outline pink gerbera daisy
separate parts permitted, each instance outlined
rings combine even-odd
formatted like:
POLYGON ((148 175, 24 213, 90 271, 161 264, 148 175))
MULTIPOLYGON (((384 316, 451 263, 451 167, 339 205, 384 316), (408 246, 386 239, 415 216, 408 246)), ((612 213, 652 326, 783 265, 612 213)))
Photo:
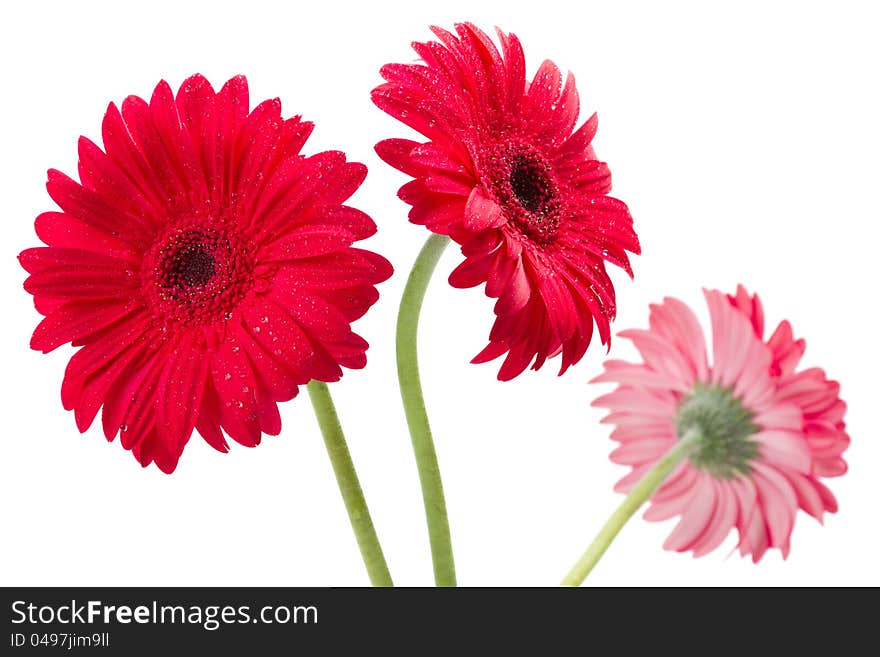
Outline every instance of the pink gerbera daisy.
POLYGON ((561 373, 584 356, 596 325, 603 345, 610 342, 610 321, 616 316, 615 292, 604 263, 611 262, 632 274, 626 251, 640 253, 627 205, 606 195, 612 186, 608 167, 597 159, 590 144, 598 126, 595 114, 575 131, 580 101, 571 73, 565 81, 555 64, 545 60, 530 83, 527 79, 523 52, 517 37, 498 31, 501 52, 484 32, 469 23, 456 25, 456 34, 432 27, 440 41, 412 44, 423 64, 388 64, 380 71, 387 82, 373 90, 374 104, 427 137, 426 143, 394 138, 379 143, 375 149, 386 162, 414 178, 400 188, 399 197, 411 205, 410 220, 459 243, 465 259, 450 276, 452 286, 463 288, 484 284, 487 296, 498 299, 488 345, 473 361, 482 363, 506 354, 498 378, 509 380, 530 366, 538 370, 548 358, 561 354, 561 373))
POLYGON ((703 555, 718 547, 733 528, 739 532, 738 551, 758 562, 769 548, 778 548, 786 557, 798 508, 821 521, 824 513, 837 511, 836 499, 820 479, 844 474, 847 466, 841 456, 850 443, 844 424, 845 403, 839 398, 839 385, 817 368, 795 371, 806 343, 794 339, 790 324, 784 320, 765 343, 763 339, 764 317, 761 302, 740 286, 733 297, 717 291, 706 291, 713 333, 713 360, 709 363, 702 330, 692 310, 673 297, 651 308, 650 330, 629 330, 619 334, 633 341, 644 361, 636 364, 611 359, 595 382, 618 382, 619 388, 593 402, 611 412, 602 421, 616 425, 611 437, 621 444, 610 458, 633 469, 615 488, 629 493, 678 442, 694 440, 686 455, 652 495, 645 519, 657 521, 679 516, 679 522, 664 544, 666 549, 703 555))
POLYGON ((363 368, 367 343, 349 327, 378 299, 375 285, 392 274, 387 260, 351 245, 375 233, 375 224, 366 214, 343 204, 362 183, 367 169, 334 150, 307 157, 299 153, 314 125, 297 117, 284 121, 278 99, 264 101, 250 112, 246 78, 234 77, 217 94, 203 76, 187 78, 175 96, 167 83, 161 81, 148 102, 130 95, 120 109, 111 103, 103 121, 103 150, 85 137, 79 141, 79 183, 55 170, 49 171, 47 189, 62 211, 45 213, 36 218, 36 232, 47 246, 23 251, 19 260, 30 275, 24 284, 44 319, 35 330, 30 346, 46 353, 69 341, 79 349, 69 361, 62 388, 63 407, 74 410, 78 429, 86 431, 103 405, 102 424, 108 441, 120 434, 121 442, 145 466, 154 461, 163 472, 172 472, 194 428, 217 450, 228 451, 224 433, 244 446, 257 446, 263 433, 278 434, 281 424, 276 402, 292 399, 309 380, 334 381, 342 375, 340 367, 363 368))

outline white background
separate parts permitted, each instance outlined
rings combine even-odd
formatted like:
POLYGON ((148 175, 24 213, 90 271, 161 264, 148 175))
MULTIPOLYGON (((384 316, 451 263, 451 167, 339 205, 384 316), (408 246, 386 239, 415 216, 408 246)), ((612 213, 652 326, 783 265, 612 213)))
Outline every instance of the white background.
MULTIPOLYGON (((396 387, 392 330, 403 281, 427 231, 406 222, 407 208, 395 195, 405 177, 381 163, 371 148, 380 138, 413 135, 369 102, 382 63, 413 60, 409 41, 429 39, 428 25, 467 20, 516 32, 524 44, 531 74, 545 57, 576 73, 584 112, 600 112, 596 151, 613 169, 615 195, 630 204, 645 254, 634 259, 635 281, 615 270, 620 311, 615 330, 646 325, 649 303, 673 294, 694 305, 705 320, 701 286, 732 290, 739 281, 762 294, 770 323, 788 317, 809 343, 804 364, 821 366, 842 383, 852 441, 847 476, 830 482, 842 509, 822 526, 800 513, 786 563, 775 550, 758 565, 728 554, 734 540, 704 559, 662 551, 661 544, 673 525, 633 519, 588 581, 596 585, 880 585, 878 524, 877 283, 878 161, 877 22, 869 3, 731 3, 725 11, 714 3, 468 2, 181 3, 12 3, 4 9, 0 39, 3 101, 0 105, 2 336, 0 488, 0 585, 366 585, 367 581, 307 397, 282 405, 283 433, 252 450, 236 446, 224 456, 194 436, 173 476, 141 467, 117 442, 107 444, 97 425, 81 437, 58 397, 69 346, 45 357, 27 348, 38 319, 14 256, 37 243, 32 219, 55 206, 44 190, 46 168, 55 167, 75 176, 77 136, 98 140, 105 105, 131 93, 147 97, 160 77, 176 88, 191 73, 203 72, 217 87, 235 73, 247 74, 253 103, 278 95, 287 116, 298 113, 318 124, 306 152, 339 147, 371 169, 354 201, 379 223, 379 234, 365 244, 392 260, 398 273, 381 287, 382 299, 355 328, 371 342, 368 367, 331 386, 394 578, 402 585, 429 585, 432 577, 417 476, 396 387)), ((555 585, 620 499, 611 486, 626 470, 606 459, 613 446, 590 401, 607 389, 586 383, 600 371, 605 352, 597 341, 580 364, 558 379, 552 366, 505 384, 494 381, 497 365, 468 365, 488 336, 492 305, 480 290, 454 291, 444 280, 460 258, 453 248, 443 258, 425 305, 421 346, 424 383, 446 490, 461 585, 555 585)), ((612 356, 634 356, 625 340, 613 341, 612 356)))

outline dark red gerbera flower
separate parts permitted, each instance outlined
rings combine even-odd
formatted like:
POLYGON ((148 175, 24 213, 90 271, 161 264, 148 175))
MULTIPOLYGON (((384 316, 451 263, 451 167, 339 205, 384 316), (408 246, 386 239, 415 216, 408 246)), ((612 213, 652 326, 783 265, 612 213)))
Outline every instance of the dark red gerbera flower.
POLYGON ((63 212, 46 212, 36 219, 36 233, 47 246, 23 251, 19 260, 30 274, 24 285, 44 319, 35 330, 30 346, 46 353, 69 341, 79 348, 68 364, 62 387, 63 407, 74 410, 78 429, 85 432, 103 404, 103 428, 108 441, 120 434, 122 444, 145 466, 154 461, 163 472, 172 472, 194 428, 217 450, 229 451, 223 432, 244 446, 257 446, 263 433, 278 434, 281 424, 276 402, 292 399, 309 380, 334 381, 342 375, 340 367, 363 368, 367 343, 349 328, 379 297, 374 285, 390 277, 391 267, 382 256, 350 246, 377 230, 370 216, 343 204, 362 183, 367 169, 334 150, 305 158, 299 153, 314 125, 299 118, 283 120, 278 99, 264 101, 250 113, 247 81, 238 75, 216 93, 206 79, 197 75, 186 80, 176 96, 164 81, 157 86, 149 103, 132 95, 118 108, 111 103, 102 124, 104 151, 85 137, 79 141, 79 182, 50 169, 46 188, 63 212))
POLYGON ((432 27, 441 42, 413 43, 424 64, 388 64, 380 71, 387 82, 373 90, 374 104, 430 139, 425 143, 393 138, 379 143, 376 149, 383 161, 415 178, 401 187, 399 197, 412 206, 409 220, 458 241, 465 259, 448 279, 453 286, 463 288, 486 283, 485 294, 498 299, 488 345, 473 361, 482 363, 507 353, 498 378, 508 381, 530 365, 537 370, 548 358, 562 353, 561 373, 582 358, 591 340, 594 320, 603 344, 610 343, 610 322, 616 314, 615 294, 603 261, 618 265, 632 275, 626 251, 640 253, 639 245, 626 204, 606 195, 612 185, 606 164, 597 160, 590 144, 598 125, 595 115, 575 131, 580 102, 571 73, 563 85, 560 71, 550 60, 543 63, 531 83, 527 82, 523 52, 517 37, 499 32, 501 53, 488 36, 472 24, 457 25, 457 35, 432 27))

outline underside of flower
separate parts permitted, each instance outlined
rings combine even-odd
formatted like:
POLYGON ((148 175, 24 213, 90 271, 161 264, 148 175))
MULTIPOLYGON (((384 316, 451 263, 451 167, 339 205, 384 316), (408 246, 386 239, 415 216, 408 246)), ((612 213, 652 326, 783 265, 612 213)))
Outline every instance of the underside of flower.
POLYGON ((758 456, 758 443, 752 439, 759 428, 754 422, 754 416, 734 395, 732 390, 716 385, 697 384, 692 392, 682 400, 677 409, 675 420, 677 438, 681 440, 687 433, 695 433, 698 437, 696 445, 689 455, 689 460, 694 467, 706 471, 714 477, 729 478, 750 473, 750 462, 758 456))
POLYGON ((632 467, 614 489, 630 493, 669 452, 694 440, 684 458, 651 495, 645 518, 656 522, 679 516, 679 522, 664 544, 665 549, 704 555, 720 546, 733 528, 739 533, 738 550, 758 562, 769 548, 778 548, 786 557, 798 508, 821 521, 824 513, 837 511, 836 498, 821 480, 847 472, 843 454, 850 442, 844 419, 846 405, 839 397, 840 386, 817 367, 796 371, 805 343, 795 338, 788 322, 783 320, 768 340, 763 339, 764 317, 761 301, 740 286, 734 296, 715 290, 704 290, 712 326, 712 356, 710 360, 703 329, 692 309, 673 297, 651 307, 650 330, 626 330, 619 335, 632 341, 642 357, 641 362, 606 361, 604 373, 593 381, 618 383, 618 388, 593 402, 611 412, 603 421, 617 425, 610 437, 621 444, 611 455, 612 461, 632 467))

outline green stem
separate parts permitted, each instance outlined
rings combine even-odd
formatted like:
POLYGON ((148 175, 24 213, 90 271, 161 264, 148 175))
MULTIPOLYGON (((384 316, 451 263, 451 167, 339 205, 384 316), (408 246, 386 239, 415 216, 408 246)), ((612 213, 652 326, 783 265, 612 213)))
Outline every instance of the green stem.
POLYGON ((326 383, 313 380, 307 386, 308 391, 349 517, 365 565, 371 582, 374 586, 381 587, 393 586, 392 580, 351 458, 333 401, 326 383))
POLYGON ((690 430, 648 471, 609 518, 585 552, 561 582, 561 586, 579 586, 589 574, 625 524, 650 497, 676 467, 687 455, 699 438, 699 433, 690 430))
POLYGON ((449 242, 449 237, 432 234, 425 243, 411 270, 401 301, 397 324, 397 339, 396 344, 398 373, 401 395, 413 446, 421 485, 429 534, 436 586, 456 586, 456 580, 450 533, 441 477, 424 401, 418 368, 417 337, 418 322, 422 304, 429 281, 443 251, 449 242))

